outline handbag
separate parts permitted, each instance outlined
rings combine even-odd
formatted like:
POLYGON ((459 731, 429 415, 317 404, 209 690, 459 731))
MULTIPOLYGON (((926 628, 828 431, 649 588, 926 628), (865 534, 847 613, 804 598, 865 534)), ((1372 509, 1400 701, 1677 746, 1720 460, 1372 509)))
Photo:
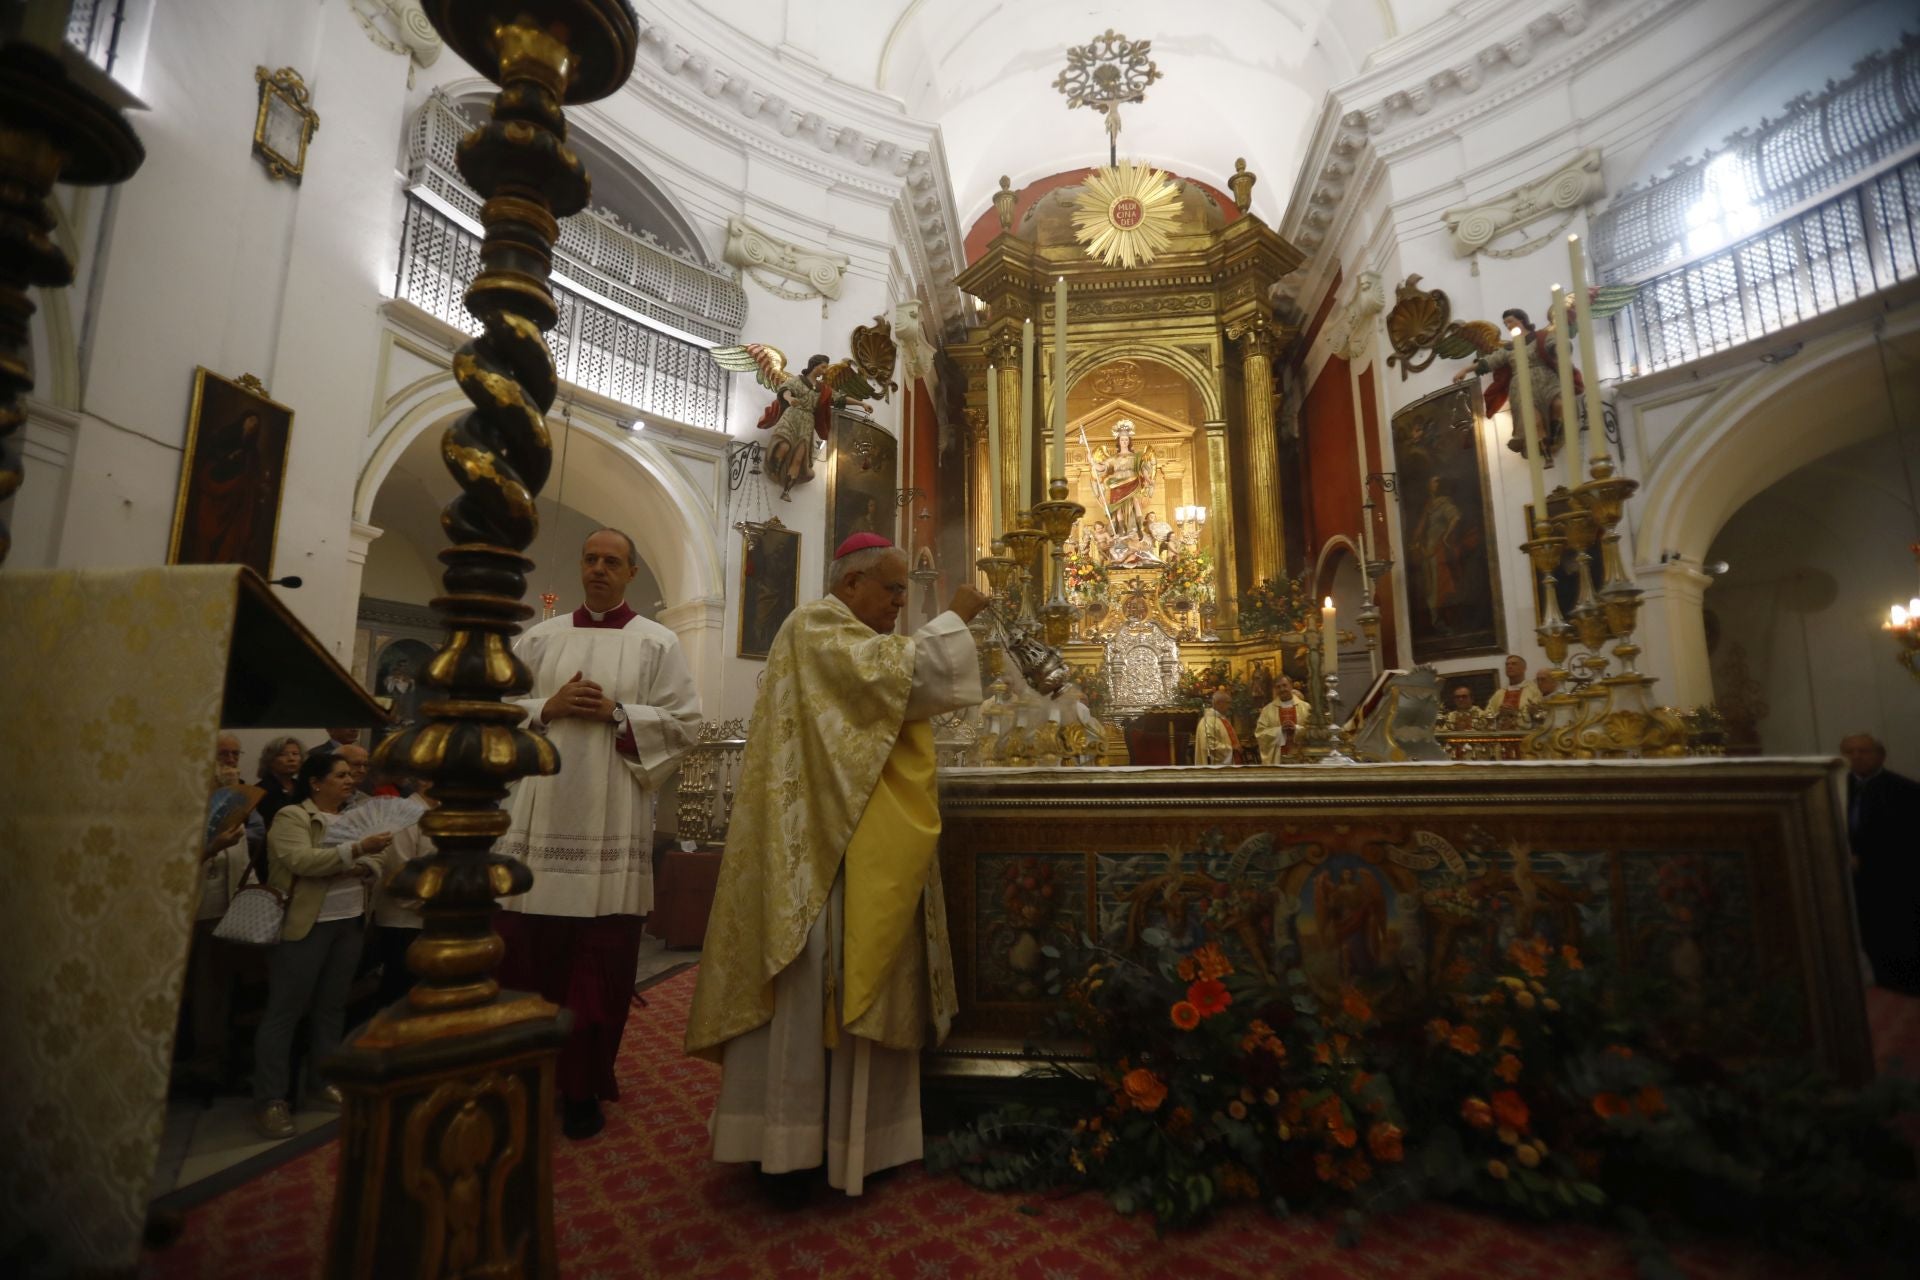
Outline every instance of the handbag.
POLYGON ((288 902, 287 895, 262 882, 246 883, 246 878, 255 875, 250 865, 212 934, 215 938, 245 945, 264 946, 280 943, 288 902))

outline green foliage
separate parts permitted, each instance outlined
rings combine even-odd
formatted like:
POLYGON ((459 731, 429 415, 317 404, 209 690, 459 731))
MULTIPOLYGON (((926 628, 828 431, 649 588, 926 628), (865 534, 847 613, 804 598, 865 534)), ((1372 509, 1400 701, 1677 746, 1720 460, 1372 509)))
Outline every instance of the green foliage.
POLYGON ((927 1159, 981 1186, 1021 1191, 1063 1186, 1099 1190, 1119 1213, 1151 1213, 1159 1230, 1195 1224, 1232 1199, 1256 1200, 1280 1216, 1302 1207, 1340 1213, 1344 1239, 1368 1219, 1427 1197, 1463 1201, 1535 1219, 1610 1222, 1626 1230, 1644 1276, 1672 1275, 1659 1235, 1677 1225, 1734 1232, 1874 1263, 1920 1256, 1920 1221, 1913 1208, 1914 1153, 1894 1126, 1920 1113, 1920 1084, 1893 1079, 1850 1090, 1792 1063, 1748 1066, 1736 1073, 1663 1046, 1660 1025, 1573 950, 1532 939, 1514 944, 1494 972, 1452 965, 1429 1003, 1382 1021, 1357 989, 1324 1001, 1296 969, 1269 980, 1236 965, 1223 939, 1242 900, 1235 882, 1167 924, 1147 923, 1131 946, 1048 947, 1050 991, 1062 999, 1052 1030, 1090 1048, 1087 1061, 1053 1064, 1057 1102, 1003 1107, 949 1136, 927 1159))
POLYGON ((1213 693, 1218 689, 1226 689, 1230 699, 1229 716, 1238 723, 1257 714, 1261 700, 1250 682, 1232 670, 1227 660, 1218 660, 1199 670, 1182 670, 1177 680, 1174 698, 1176 705, 1204 708, 1211 702, 1213 693))
POLYGON ((1268 579, 1259 582, 1242 595, 1239 605, 1239 622, 1243 633, 1250 635, 1271 635, 1297 632, 1303 629, 1313 614, 1314 602, 1299 579, 1268 579))

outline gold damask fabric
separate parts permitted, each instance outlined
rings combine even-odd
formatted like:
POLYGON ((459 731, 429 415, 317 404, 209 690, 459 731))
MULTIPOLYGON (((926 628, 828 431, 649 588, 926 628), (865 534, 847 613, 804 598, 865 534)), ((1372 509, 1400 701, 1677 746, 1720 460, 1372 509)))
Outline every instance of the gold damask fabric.
POLYGON ((7 943, 0 1007, 0 1256, 19 1250, 46 1257, 56 1272, 132 1271, 137 1259, 161 1134, 176 1018, 197 899, 209 763, 219 720, 236 601, 236 571, 230 566, 78 572, 10 572, 0 576, 0 665, 9 680, 5 765, 0 771, 0 840, 10 875, 0 899, 0 935, 7 943))
POLYGON ((687 1051, 718 1062, 723 1043, 772 1019, 772 979, 802 952, 809 928, 826 901, 846 849, 898 737, 912 686, 912 642, 905 636, 874 633, 831 595, 797 608, 774 638, 752 720, 686 1035, 687 1051))

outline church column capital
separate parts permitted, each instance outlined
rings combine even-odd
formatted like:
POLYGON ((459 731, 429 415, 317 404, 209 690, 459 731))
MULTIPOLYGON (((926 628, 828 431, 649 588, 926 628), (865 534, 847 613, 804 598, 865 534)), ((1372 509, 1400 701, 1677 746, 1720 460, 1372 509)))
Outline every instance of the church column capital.
POLYGON ((984 345, 989 362, 1003 369, 1010 366, 1016 367, 1020 358, 1022 341, 1020 326, 1011 324, 997 329, 988 336, 984 345))
POLYGON ((1279 352, 1280 336, 1269 317, 1262 315, 1253 315, 1228 327, 1228 338, 1238 345, 1243 361, 1264 358, 1270 361, 1279 352))

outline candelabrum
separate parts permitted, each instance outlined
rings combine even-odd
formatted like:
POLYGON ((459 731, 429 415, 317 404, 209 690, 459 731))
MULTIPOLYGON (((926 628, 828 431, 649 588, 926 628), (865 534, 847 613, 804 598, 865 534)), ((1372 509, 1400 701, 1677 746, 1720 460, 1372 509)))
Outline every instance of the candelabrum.
POLYGON ((568 145, 563 105, 605 98, 627 81, 638 46, 637 18, 624 0, 428 0, 425 15, 455 53, 500 88, 486 120, 458 146, 457 167, 482 198, 483 244, 465 303, 482 330, 452 357, 455 380, 475 406, 447 428, 441 445, 462 491, 445 509, 444 594, 434 602, 450 633, 424 675, 439 695, 422 705, 424 719, 381 742, 374 762, 383 772, 431 780, 438 805, 419 822, 434 850, 399 871, 394 891, 423 904, 424 927, 406 955, 418 981, 406 999, 378 1013, 326 1067, 346 1097, 327 1275, 342 1276, 449 1273, 553 1276, 557 1269, 550 1194, 557 1054, 568 1030, 568 1015, 537 995, 502 991, 494 975, 505 948, 490 926, 496 897, 525 893, 534 881, 527 865, 492 848, 511 823, 501 803, 515 779, 557 773, 561 761, 551 742, 520 727, 533 676, 509 644, 532 610, 522 602, 537 523, 535 500, 551 469, 552 451, 544 423, 559 386, 545 334, 558 317, 548 278, 559 219, 584 208, 590 191, 585 165, 568 145))
POLYGON ((1065 543, 1075 524, 1085 513, 1085 507, 1068 499, 1069 487, 1064 477, 1053 477, 1048 486, 1049 500, 1034 505, 1031 514, 1052 546, 1053 568, 1051 590, 1047 603, 1039 612, 1046 642, 1055 648, 1069 642, 1078 613, 1065 597, 1065 543))
POLYGON ((1002 533, 1001 539, 1021 571, 1015 583, 1015 604, 1018 622, 1029 629, 1039 627, 1038 594, 1044 579, 1040 550, 1047 540, 1047 534, 1035 523, 1031 512, 1024 511, 1019 514, 1016 525, 1002 533))
POLYGON ((1556 691, 1545 699, 1547 710, 1544 721, 1529 734, 1524 747, 1526 755, 1538 757, 1562 757, 1572 754, 1568 736, 1579 718, 1580 697, 1571 688, 1566 663, 1575 628, 1566 621, 1559 606, 1556 572, 1563 563, 1568 540, 1564 532, 1564 522, 1551 523, 1537 517, 1532 538, 1523 546, 1539 579, 1542 622, 1535 631, 1549 661, 1545 673, 1556 681, 1556 691))
MULTIPOLYGON (((1889 610, 1888 619, 1882 626, 1895 640, 1900 647, 1895 660, 1912 675, 1920 679, 1920 595, 1912 598, 1904 605, 1896 603, 1889 610)), ((1920 542, 1916 542, 1908 549, 1920 563, 1920 542)))

